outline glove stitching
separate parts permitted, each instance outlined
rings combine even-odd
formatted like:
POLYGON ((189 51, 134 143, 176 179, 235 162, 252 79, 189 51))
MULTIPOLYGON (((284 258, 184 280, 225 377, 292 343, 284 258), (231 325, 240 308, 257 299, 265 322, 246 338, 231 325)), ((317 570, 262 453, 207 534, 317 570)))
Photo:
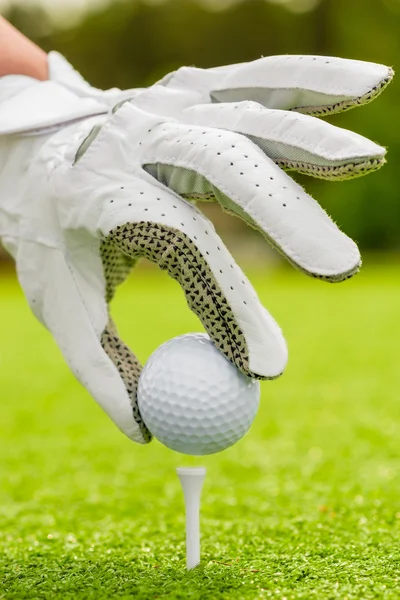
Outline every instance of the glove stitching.
POLYGON ((355 98, 339 102, 329 105, 313 107, 314 106, 302 106, 294 107, 288 110, 299 112, 303 114, 308 114, 312 116, 322 116, 334 114, 347 111, 359 105, 365 105, 376 99, 384 90, 393 78, 394 74, 393 70, 389 68, 387 77, 382 80, 375 86, 365 94, 355 98))
POLYGON ((297 172, 311 175, 323 179, 349 180, 350 179, 360 177, 366 174, 380 169, 386 162, 385 158, 368 160, 360 163, 349 163, 339 166, 322 166, 303 162, 280 159, 273 161, 281 168, 288 171, 293 170, 297 172))

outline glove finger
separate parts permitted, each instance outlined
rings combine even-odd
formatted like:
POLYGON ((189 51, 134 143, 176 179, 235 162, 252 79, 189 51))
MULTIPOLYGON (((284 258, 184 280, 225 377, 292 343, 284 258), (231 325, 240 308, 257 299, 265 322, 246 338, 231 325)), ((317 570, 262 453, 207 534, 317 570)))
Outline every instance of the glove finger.
POLYGON ((200 126, 207 126, 230 130, 244 135, 256 144, 279 166, 287 170, 292 170, 325 179, 347 179, 363 175, 380 168, 385 162, 386 150, 366 138, 351 131, 345 130, 313 117, 289 111, 267 109, 254 102, 198 105, 186 109, 183 113, 183 117, 186 122, 200 126))
POLYGON ((217 102, 235 102, 243 100, 252 100, 270 108, 293 110, 313 115, 323 116, 344 111, 368 103, 376 98, 392 80, 394 74, 391 68, 383 65, 362 61, 320 56, 289 56, 285 55, 262 58, 251 62, 238 65, 214 75, 214 86, 210 91, 211 98, 217 102))
MULTIPOLYGON (((115 366, 124 385, 129 398, 134 422, 135 423, 134 436, 129 436, 135 441, 143 444, 151 442, 152 436, 147 428, 140 414, 137 399, 137 389, 142 366, 138 359, 120 337, 114 323, 110 317, 106 326, 101 335, 101 346, 115 366)), ((109 244, 105 241, 105 246, 109 248, 109 244)))
POLYGON ((138 410, 134 390, 139 375, 140 365, 118 338, 111 320, 107 325, 108 316, 104 296, 103 267, 98 255, 98 245, 93 243, 93 236, 82 231, 78 237, 75 232, 65 232, 65 248, 61 249, 42 243, 21 240, 19 251, 18 272, 20 282, 33 311, 38 318, 51 332, 72 372, 124 434, 131 439, 140 443, 150 442, 151 437, 143 423, 138 410), (123 377, 121 371, 130 369, 129 378, 123 377), (121 364, 115 359, 118 353, 121 364))
MULTIPOLYGON (((107 242, 108 247, 115 247, 131 258, 145 257, 157 264, 179 282, 185 294, 188 305, 200 319, 208 333, 222 353, 244 373, 256 378, 275 378, 281 374, 287 362, 287 349, 281 332, 277 324, 261 304, 253 288, 217 234, 211 222, 193 206, 160 185, 154 185, 154 179, 149 175, 143 174, 148 180, 137 178, 129 181, 110 199, 110 210, 106 210, 99 223, 99 227, 107 242)), ((105 256, 102 263, 107 265, 109 259, 105 256)))
POLYGON ((153 128, 146 141, 146 153, 143 159, 143 167, 155 177, 181 195, 189 198, 217 199, 224 209, 240 216, 264 235, 271 244, 284 254, 289 261, 312 276, 333 281, 340 281, 359 271, 360 255, 354 242, 341 232, 315 200, 287 175, 251 141, 243 136, 232 132, 173 123, 164 123, 153 128))
MULTIPOLYGON (((129 398, 136 427, 135 441, 142 443, 149 443, 152 438, 151 434, 144 423, 139 411, 137 399, 137 388, 142 366, 138 359, 120 337, 115 324, 109 314, 108 322, 101 335, 101 346, 115 366, 124 384, 129 398)), ((108 306, 114 296, 117 286, 123 283, 131 272, 137 261, 126 256, 113 244, 109 240, 105 239, 101 241, 100 252, 105 282, 106 299, 108 306)))

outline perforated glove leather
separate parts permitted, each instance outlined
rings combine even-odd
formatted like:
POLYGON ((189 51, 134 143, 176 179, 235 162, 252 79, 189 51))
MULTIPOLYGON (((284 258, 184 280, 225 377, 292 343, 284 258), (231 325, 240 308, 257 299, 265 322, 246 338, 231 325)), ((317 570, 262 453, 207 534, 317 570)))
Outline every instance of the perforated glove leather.
POLYGON ((295 266, 311 276, 333 282, 341 281, 357 273, 361 260, 356 244, 343 234, 314 200, 283 171, 291 169, 326 179, 344 179, 369 173, 385 163, 385 149, 355 133, 337 128, 315 117, 350 109, 373 100, 393 78, 392 69, 381 65, 334 58, 302 56, 281 56, 206 70, 184 67, 147 89, 103 92, 88 85, 58 53, 49 53, 50 80, 43 83, 20 75, 0 78, 0 238, 15 258, 19 279, 32 310, 53 335, 73 373, 127 436, 144 444, 152 439, 137 409, 136 392, 141 364, 120 338, 110 315, 110 304, 118 285, 126 279, 137 260, 143 256, 159 265, 181 284, 187 301, 221 352, 246 375, 262 379, 276 378, 283 372, 287 359, 287 348, 279 326, 259 301, 255 291, 209 222, 191 200, 217 201, 227 211, 240 217, 257 230, 295 266))

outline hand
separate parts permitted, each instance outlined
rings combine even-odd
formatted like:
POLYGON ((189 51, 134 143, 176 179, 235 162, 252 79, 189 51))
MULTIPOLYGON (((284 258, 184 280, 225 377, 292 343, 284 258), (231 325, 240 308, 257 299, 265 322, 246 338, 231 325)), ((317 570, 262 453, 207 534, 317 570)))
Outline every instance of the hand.
POLYGON ((357 134, 336 128, 311 116, 339 112, 368 102, 379 94, 393 77, 392 69, 380 65, 322 57, 272 57, 245 64, 205 70, 184 67, 148 89, 104 92, 90 87, 58 54, 52 52, 49 58, 51 81, 40 83, 22 77, 0 80, 0 134, 0 153, 4 167, 0 176, 0 235, 17 262, 18 276, 33 311, 52 333, 73 372, 125 434, 142 444, 151 438, 137 410, 136 391, 141 365, 119 337, 108 307, 117 287, 127 276, 138 258, 145 256, 180 282, 190 308, 195 312, 220 351, 248 376, 264 379, 280 376, 287 361, 287 348, 278 325, 260 303, 255 292, 204 215, 189 200, 214 200, 261 232, 291 263, 314 277, 334 282, 349 278, 359 270, 360 258, 356 245, 340 231, 316 202, 281 169, 292 169, 328 179, 340 179, 362 175, 382 166, 386 150, 357 134))

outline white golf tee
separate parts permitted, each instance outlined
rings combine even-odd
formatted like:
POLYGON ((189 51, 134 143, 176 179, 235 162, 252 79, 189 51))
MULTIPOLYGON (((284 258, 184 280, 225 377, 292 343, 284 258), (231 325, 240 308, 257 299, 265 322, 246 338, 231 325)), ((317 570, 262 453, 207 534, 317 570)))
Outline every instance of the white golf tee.
POLYGON ((181 483, 184 495, 186 514, 186 562, 187 570, 194 569, 200 562, 200 520, 199 516, 200 510, 200 502, 201 492, 206 472, 204 467, 198 468, 177 468, 177 473, 181 483))

